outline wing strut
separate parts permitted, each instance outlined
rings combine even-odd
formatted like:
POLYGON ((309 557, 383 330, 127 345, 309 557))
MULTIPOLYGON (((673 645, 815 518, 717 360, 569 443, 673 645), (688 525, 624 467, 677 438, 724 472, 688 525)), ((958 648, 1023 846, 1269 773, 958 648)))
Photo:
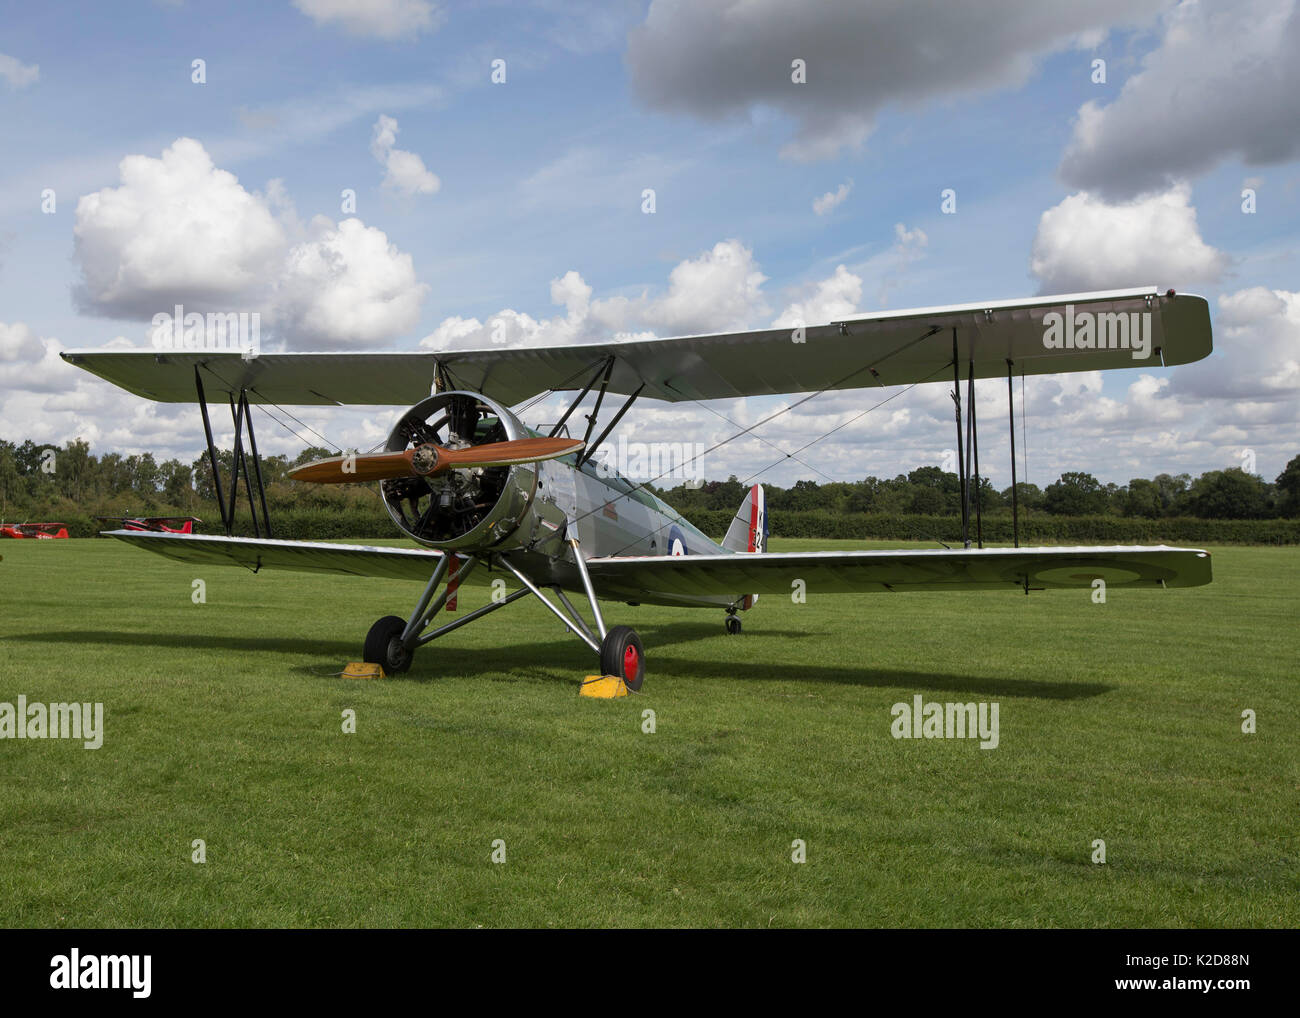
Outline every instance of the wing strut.
POLYGON ((957 438, 956 445, 958 465, 962 539, 964 547, 969 548, 970 544, 968 532, 968 505, 967 474, 963 451, 960 363, 958 349, 957 330, 954 326, 952 330, 952 349, 954 376, 954 389, 951 396, 954 401, 957 438))
POLYGON ((247 490, 252 523, 255 536, 260 537, 263 526, 269 539, 273 536, 270 522, 260 461, 246 389, 240 389, 238 401, 234 398, 233 392, 228 395, 234 429, 234 447, 232 451, 232 467, 228 500, 223 489, 218 453, 216 448, 200 369, 201 364, 194 367, 194 383, 204 429, 208 457, 213 479, 213 486, 225 533, 228 538, 233 534, 239 477, 242 472, 247 490), (249 469, 249 454, 244 450, 243 431, 247 427, 253 470, 251 476, 249 469), (261 522, 259 526, 258 505, 254 500, 254 487, 260 503, 261 522))
POLYGON ((551 428, 550 437, 556 437, 564 426, 569 418, 600 377, 603 368, 607 376, 613 365, 613 356, 600 363, 590 380, 579 395, 572 402, 559 421, 551 428))
POLYGON ((244 395, 242 391, 240 401, 237 405, 232 393, 229 398, 230 408, 234 425, 234 447, 232 451, 232 472, 229 517, 233 524, 239 476, 242 470, 247 490, 255 538, 261 536, 253 497, 253 493, 242 442, 242 428, 244 420, 244 395))
POLYGON ((591 459, 594 453, 617 425, 636 400, 640 393, 645 387, 644 383, 632 394, 617 412, 609 424, 601 433, 594 442, 586 446, 579 454, 577 462, 578 466, 591 459))
POLYGON ((1013 360, 1008 358, 1006 363, 1008 371, 1007 375, 1010 443, 1013 511, 1013 528, 1014 546, 1019 549, 1018 512, 1018 494, 1014 431, 1013 360))
POLYGON ((232 526, 226 512, 216 451, 199 366, 194 367, 194 377, 197 399, 203 423, 217 504, 222 517, 223 528, 227 536, 231 536, 232 526))
POLYGON ((273 537, 266 500, 265 489, 260 464, 260 458, 257 447, 251 414, 251 408, 248 402, 246 390, 241 390, 241 401, 243 405, 254 469, 258 490, 264 526, 268 538, 273 537))
POLYGON ((602 403, 606 393, 615 362, 615 358, 611 355, 608 360, 605 372, 592 413, 587 415, 588 425, 584 438, 584 445, 589 442, 597 422, 602 403))
MULTIPOLYGON (((973 463, 974 481, 974 496, 976 520, 976 539, 979 548, 983 549, 982 534, 982 499, 978 452, 977 415, 974 385, 975 377, 973 359, 969 364, 968 397, 968 451, 967 464, 970 469, 973 463)), ((969 482, 967 486, 968 496, 970 492, 969 482)))

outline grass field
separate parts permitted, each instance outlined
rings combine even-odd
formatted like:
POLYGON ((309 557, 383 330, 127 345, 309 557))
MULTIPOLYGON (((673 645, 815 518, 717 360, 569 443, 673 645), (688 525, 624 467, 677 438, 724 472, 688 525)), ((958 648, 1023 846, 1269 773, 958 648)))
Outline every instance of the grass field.
MULTIPOLYGON (((648 650, 643 694, 607 702, 577 696, 593 657, 530 597, 421 650, 409 675, 374 683, 335 678, 377 616, 410 612, 418 584, 184 567, 107 540, 0 542, 0 702, 103 701, 105 743, 94 752, 73 741, 0 741, 0 926, 647 926, 1295 926, 1300 923, 1300 716, 1296 690, 1300 549, 1217 548, 1214 585, 1190 590, 1112 592, 1101 606, 1087 592, 860 595, 792 601, 764 596, 738 637, 723 636, 722 613, 606 605, 607 619, 636 626, 648 650), (973 740, 894 740, 890 707, 918 694, 927 700, 1000 703, 1000 746, 985 751, 973 740), (206 581, 206 604, 191 603, 192 579, 206 581), (1244 709, 1257 712, 1258 733, 1242 734, 1244 709), (191 862, 193 839, 205 840, 206 863, 191 862), (793 840, 806 842, 806 864, 791 862, 793 840), (344 710, 356 710, 356 734, 341 731, 344 710), (1105 840, 1106 864, 1092 862, 1094 840, 1105 840), (642 732, 643 711, 655 711, 655 733, 642 732), (495 839, 505 841, 505 863, 491 861, 495 839)), ((482 578, 461 594, 462 612, 486 602, 482 578)), ((833 542, 773 541, 773 551, 834 546, 833 542)))

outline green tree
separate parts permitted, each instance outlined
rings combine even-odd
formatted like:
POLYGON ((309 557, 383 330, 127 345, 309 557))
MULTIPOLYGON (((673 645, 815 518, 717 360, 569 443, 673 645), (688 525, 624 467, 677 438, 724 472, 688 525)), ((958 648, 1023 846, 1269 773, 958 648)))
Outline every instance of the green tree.
POLYGON ((1300 515, 1300 454, 1290 460, 1275 480, 1275 484, 1279 497, 1279 509, 1284 515, 1292 517, 1300 515))
POLYGON ((127 462, 131 472, 131 487, 135 494, 147 499, 151 498, 157 494, 159 483, 159 469, 151 452, 146 452, 141 455, 129 457, 127 462))
POLYGON ((84 440, 79 438, 67 442, 65 448, 57 453, 54 475, 59 493, 75 502, 79 503, 94 493, 94 487, 98 464, 90 452, 89 444, 84 440))
POLYGON ((1044 494, 1044 509, 1055 515, 1097 515, 1105 512, 1109 502, 1107 493, 1098 480, 1090 474, 1082 472, 1064 472, 1058 481, 1048 486, 1044 494))
MULTIPOLYGON (((1043 507, 1044 497, 1042 490, 1032 483, 1020 481, 1015 486, 1017 503, 1020 510, 1038 509, 1043 507)), ((1003 504, 1009 507, 1012 503, 1012 489, 1009 485, 1000 494, 1003 504)))
POLYGON ((1187 511, 1187 497, 1191 479, 1189 474, 1170 475, 1166 473, 1162 473, 1153 478, 1159 492, 1164 515, 1179 515, 1187 511))
POLYGON ((18 469, 21 474, 30 476, 39 473, 42 461, 42 454, 49 446, 39 445, 28 438, 14 450, 18 469))
POLYGON ((1135 478, 1130 480, 1122 506, 1123 515, 1133 517, 1158 518, 1164 514, 1165 508, 1162 502, 1160 488, 1154 481, 1141 478, 1135 478))
POLYGON ((1194 516, 1210 519, 1252 519, 1265 518, 1270 515, 1271 489, 1261 478, 1234 467, 1226 470, 1208 472, 1196 480, 1189 491, 1188 506, 1194 516))
POLYGON ((171 459, 164 462, 159 469, 159 478, 164 498, 168 503, 188 510, 193 508, 192 469, 178 460, 171 459))
POLYGON ((0 515, 7 513, 11 505, 25 501, 26 495, 26 486, 18 467, 18 460, 16 455, 17 447, 12 443, 0 439, 0 515))

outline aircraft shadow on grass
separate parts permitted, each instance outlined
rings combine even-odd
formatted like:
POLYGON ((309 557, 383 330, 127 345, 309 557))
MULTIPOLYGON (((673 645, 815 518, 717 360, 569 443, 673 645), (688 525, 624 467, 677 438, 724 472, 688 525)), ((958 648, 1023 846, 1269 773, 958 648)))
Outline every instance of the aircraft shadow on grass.
MULTIPOLYGON (((760 681, 802 681, 909 690, 1059 700, 1085 699, 1108 693, 1116 687, 1094 682, 1047 681, 988 675, 976 675, 865 667, 856 668, 702 657, 683 660, 660 654, 648 657, 650 683, 655 677, 705 680, 718 678, 760 681)), ((11 642, 94 644, 108 646, 170 647, 196 650, 289 653, 311 658, 313 663, 292 666, 290 671, 315 677, 332 674, 346 661, 358 658, 357 640, 325 640, 288 637, 251 637, 198 634, 103 631, 53 631, 9 636, 11 642)), ((499 679, 524 671, 529 677, 568 682, 576 673, 572 638, 558 631, 552 641, 527 644, 529 665, 521 670, 518 643, 491 647, 456 645, 454 638, 431 645, 416 661, 411 672, 389 680, 429 683, 445 675, 499 679)), ((819 634, 790 630, 749 630, 741 637, 724 637, 716 624, 684 622, 646 628, 655 646, 666 647, 708 639, 754 641, 805 639, 819 634)))

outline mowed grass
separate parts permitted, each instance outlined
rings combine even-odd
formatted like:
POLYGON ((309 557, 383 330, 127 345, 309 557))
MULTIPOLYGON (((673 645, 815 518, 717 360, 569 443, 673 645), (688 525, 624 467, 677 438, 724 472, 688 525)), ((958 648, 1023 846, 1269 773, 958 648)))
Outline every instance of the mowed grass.
MULTIPOLYGON (((1112 591, 1101 606, 1087 592, 919 594, 762 598, 738 638, 723 635, 722 613, 606 604, 607 620, 635 625, 647 646, 648 677, 641 695, 605 702, 576 695, 594 657, 530 597, 421 650, 409 675, 371 683, 336 678, 378 615, 408 613, 421 588, 411 583, 181 566, 109 540, 0 542, 0 701, 103 701, 106 735, 95 752, 69 741, 0 741, 0 926, 1177 926, 1295 926, 1300 920, 1300 733, 1296 687, 1300 549, 1217 548, 1214 585, 1182 591, 1112 591), (892 704, 924 700, 1000 703, 1000 745, 891 737, 892 704), (1244 709, 1257 712, 1258 733, 1242 734, 1244 709), (206 581, 206 604, 191 603, 193 579, 206 581), (193 839, 206 842, 206 864, 191 862, 193 839), (356 734, 341 731, 344 710, 356 710, 356 734), (791 862, 794 839, 806 843, 806 864, 791 862), (1092 862, 1094 840, 1105 840, 1106 865, 1092 862), (505 864, 491 861, 496 839, 505 842, 505 864), (655 711, 656 732, 643 733, 644 711, 655 711)), ((486 576, 461 593, 461 612, 486 603, 486 576)), ((837 542, 773 541, 773 550, 837 546, 837 542)))

